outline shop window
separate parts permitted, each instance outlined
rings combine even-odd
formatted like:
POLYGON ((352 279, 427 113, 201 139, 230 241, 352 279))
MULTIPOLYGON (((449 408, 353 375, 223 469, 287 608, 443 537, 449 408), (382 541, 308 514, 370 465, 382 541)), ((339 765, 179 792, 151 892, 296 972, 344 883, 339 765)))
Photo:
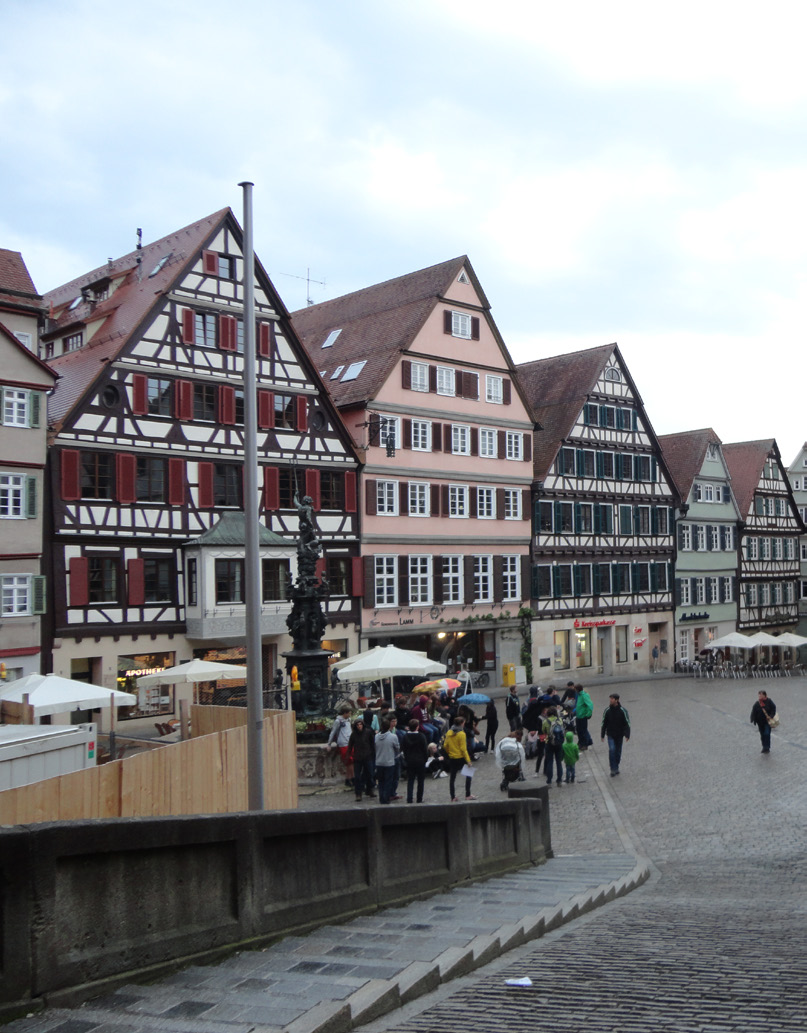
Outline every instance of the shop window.
POLYGON ((569 644, 569 631, 556 631, 554 634, 554 670, 566 670, 570 667, 569 644))
POLYGON ((576 664, 577 668, 586 667, 592 666, 591 645, 591 629, 578 629, 574 631, 576 658, 576 664))
POLYGON ((616 663, 627 663, 629 658, 628 650, 628 626, 615 626, 616 663))

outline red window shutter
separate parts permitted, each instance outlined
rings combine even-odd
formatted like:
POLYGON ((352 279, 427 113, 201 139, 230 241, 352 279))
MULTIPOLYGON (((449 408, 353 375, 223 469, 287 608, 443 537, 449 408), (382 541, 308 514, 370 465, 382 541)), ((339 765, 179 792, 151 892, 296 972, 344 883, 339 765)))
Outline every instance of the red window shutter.
POLYGON ((375 568, 373 556, 367 556, 363 558, 364 587, 363 598, 363 607, 370 609, 375 608, 375 568))
POLYGON ((469 604, 475 602, 474 591, 474 555, 463 555, 463 578, 464 582, 463 587, 464 603, 469 604))
POLYGON ((429 393, 436 393, 437 387, 437 370, 435 365, 429 365, 429 393))
POLYGON ((195 312, 191 309, 182 309, 182 343, 192 345, 195 343, 195 312))
POLYGON ((64 501, 74 501, 81 498, 80 481, 80 454, 77 450, 63 449, 61 453, 61 496, 64 501))
POLYGON ((411 389, 411 369, 412 365, 411 360, 402 360, 402 389, 411 389))
POLYGON ((367 515, 377 515, 377 483, 376 479, 369 479, 364 481, 365 489, 365 511, 367 515))
POLYGON ((453 324, 452 314, 451 310, 446 309, 444 312, 444 316, 443 320, 444 324, 444 333, 448 334, 452 334, 452 322, 453 324))
POLYGON ((435 484, 431 484, 430 487, 431 502, 430 509, 431 516, 441 516, 441 498, 440 485, 435 484))
POLYGON ((463 397, 477 401, 479 397, 479 378, 478 374, 467 372, 463 372, 463 397))
POLYGON ((237 322, 235 317, 230 315, 221 314, 219 317, 218 340, 218 346, 220 350, 231 351, 236 351, 237 343, 237 322))
POLYGON ((480 319, 477 317, 471 317, 471 339, 476 341, 480 340, 480 319))
POLYGON ((503 378, 503 404, 507 405, 511 404, 511 398, 512 394, 511 387, 511 381, 507 378, 503 378))
POLYGON ((407 516, 409 515, 409 501, 408 482, 404 481, 399 481, 399 511, 400 515, 407 516))
POLYGON ((496 488, 496 511, 495 515, 497 520, 503 520, 505 515, 505 489, 501 488, 496 488))
POLYGON ((440 485, 441 495, 440 515, 443 517, 449 517, 449 489, 448 485, 440 485))
POLYGON ((308 468, 305 472, 305 487, 306 495, 310 496, 313 502, 314 509, 319 511, 321 503, 320 480, 320 470, 308 468))
POLYGON ((266 466, 264 470, 264 508, 268 511, 276 511, 279 507, 279 468, 266 466))
POLYGON ((315 575, 317 579, 321 581, 325 574, 326 562, 324 556, 317 559, 315 566, 315 575))
POLYGON ((351 557, 351 595, 354 597, 359 597, 363 595, 364 589, 363 562, 362 557, 351 557))
POLYGON ((357 477, 355 471, 349 470, 344 473, 345 512, 352 513, 357 512, 357 477))
POLYGON ((180 420, 193 420, 193 385, 191 381, 177 380, 174 385, 174 399, 175 417, 180 420))
POLYGON ((132 454, 116 454, 116 486, 117 502, 124 504, 130 504, 136 502, 136 456, 132 454))
POLYGON ((198 486, 199 500, 198 504, 200 508, 212 508, 214 504, 213 479, 214 475, 214 464, 207 462, 200 462, 198 465, 198 476, 199 482, 198 486))
POLYGON ((443 569, 443 557, 440 555, 434 555, 432 565, 432 580, 433 602, 436 604, 442 604, 444 600, 443 569))
POLYGON ((478 456, 478 449, 479 433, 478 428, 472 426, 470 437, 470 451, 472 456, 478 456))
POLYGON ((185 460, 178 458, 170 458, 168 461, 168 501, 170 505, 183 505, 185 501, 185 460))
POLYGON ((144 560, 139 558, 134 558, 127 561, 128 603, 132 606, 142 606, 145 602, 144 564, 144 560))
POLYGON ((220 385, 218 389, 218 422, 225 425, 233 425, 235 422, 235 389, 229 385, 220 385))
POLYGON ((464 397, 463 389, 464 385, 463 372, 460 370, 454 370, 455 382, 455 393, 457 397, 464 397))
POLYGON ((297 430, 303 432, 307 431, 308 427, 308 398, 303 395, 299 395, 296 400, 297 412, 297 430))
POLYGON ((412 445, 412 420, 410 419, 404 418, 402 422, 402 441, 403 447, 411 449, 412 445))
POLYGON ((260 358, 270 358, 272 349, 272 324, 261 322, 258 328, 258 350, 260 358))
POLYGON ((211 275, 216 276, 218 273, 218 253, 210 250, 204 250, 202 254, 203 271, 205 275, 211 275))
POLYGON ((471 518, 475 518, 478 512, 477 503, 478 499, 477 494, 477 487, 471 486, 469 490, 469 515, 471 518))
POLYGON ((258 424, 261 429, 270 429, 274 427, 274 396, 273 392, 262 390, 258 390, 258 424))
POLYGON ((502 430, 498 430, 498 459, 506 459, 506 432, 502 430))
POLYGON ((523 437, 523 457, 525 461, 532 461, 532 432, 526 432, 523 437))
POLYGON ((132 396, 131 407, 133 415, 146 415, 148 412, 147 387, 147 377, 139 374, 132 375, 132 396))
POLYGON ((69 563, 70 587, 70 606, 87 606, 89 601, 88 574, 88 559, 84 557, 73 557, 69 563))
POLYGON ((432 451, 437 452, 442 451, 442 424, 438 423, 432 423, 432 451))

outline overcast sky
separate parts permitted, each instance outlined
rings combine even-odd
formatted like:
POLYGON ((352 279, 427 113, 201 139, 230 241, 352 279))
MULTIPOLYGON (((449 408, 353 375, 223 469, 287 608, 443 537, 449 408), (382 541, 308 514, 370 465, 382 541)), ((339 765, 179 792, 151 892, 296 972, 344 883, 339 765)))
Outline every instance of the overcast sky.
POLYGON ((0 246, 21 251, 41 293, 134 248, 138 226, 148 242, 229 204, 241 218, 241 179, 254 180, 255 249, 290 310, 305 305, 307 269, 315 303, 464 253, 469 255, 515 362, 617 341, 659 434, 712 426, 725 442, 776 436, 787 465, 807 438, 802 382, 807 266, 806 4, 789 2, 597 3, 549 0, 254 0, 111 3, 107 0, 0 0, 0 123, 3 145, 0 246))

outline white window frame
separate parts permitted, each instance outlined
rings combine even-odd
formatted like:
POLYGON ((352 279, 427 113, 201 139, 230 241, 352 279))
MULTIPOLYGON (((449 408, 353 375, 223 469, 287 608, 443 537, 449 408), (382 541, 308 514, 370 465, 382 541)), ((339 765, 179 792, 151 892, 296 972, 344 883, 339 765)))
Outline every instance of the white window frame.
POLYGON ((709 598, 708 600, 710 604, 716 604, 720 602, 719 589, 719 578, 715 576, 708 577, 709 587, 709 598))
POLYGON ((454 368, 436 365, 436 393, 439 395, 454 397, 456 393, 456 380, 454 368))
POLYGON ((401 422, 399 417, 380 414, 378 418, 379 435, 378 440, 380 447, 386 447, 388 440, 388 436, 392 431, 393 443, 396 449, 401 447, 401 422))
POLYGON ((702 501, 706 503, 714 503, 715 497, 714 485, 709 483, 703 484, 703 492, 702 501))
POLYGON ((452 324, 452 336, 463 339, 470 340, 472 336, 472 320, 470 314, 463 312, 451 310, 452 324))
POLYGON ((710 533, 711 547, 712 551, 720 551, 720 525, 711 525, 710 533))
POLYGON ((726 540, 726 547, 725 551, 735 551, 736 547, 735 538, 735 529, 733 525, 727 525, 725 538, 726 540))
POLYGON ((678 661, 687 661, 689 657, 690 635, 688 629, 680 629, 678 633, 678 661))
POLYGON ((411 389, 415 391, 424 392, 429 392, 429 368, 427 363, 411 361, 411 389))
POLYGON ((416 419, 412 419, 412 449, 416 451, 430 452, 432 449, 432 425, 431 421, 416 419))
POLYGON ((495 488, 488 486, 481 486, 477 488, 477 517, 480 519, 496 519, 496 505, 495 488))
POLYGON ((767 537, 760 538, 760 560, 769 560, 771 557, 771 540, 767 537))
POLYGON ((784 586, 785 594, 785 603, 791 603, 795 602, 795 594, 794 583, 791 581, 787 581, 784 586))
POLYGON ((430 484, 427 482, 419 482, 409 481, 408 488, 409 516, 420 518, 430 516, 430 484))
POLYGON ((746 559, 749 561, 756 561, 759 557, 759 552, 758 539, 755 537, 750 537, 746 539, 746 559))
POLYGON ((502 579, 503 601, 512 602, 521 600, 521 567, 520 556, 502 556, 502 579))
POLYGON ((410 555, 408 564, 409 598, 410 605, 431 605, 432 599, 432 556, 427 555, 410 555))
POLYGON ((0 518, 9 519, 26 519, 26 483, 27 479, 25 475, 10 474, 2 473, 0 477, 0 518))
POLYGON ((399 516, 399 482, 392 480, 377 480, 376 485, 376 514, 384 516, 399 516))
POLYGON ((706 551, 707 546, 706 525, 696 524, 695 527, 697 546, 698 551, 706 551))
POLYGON ((507 460, 520 461, 523 459, 523 434, 519 432, 506 431, 506 451, 505 456, 507 460))
POLYGON ((758 605, 758 585, 755 583, 746 584, 745 601, 745 605, 750 608, 758 605))
POLYGON ((448 604, 455 604, 464 602, 464 569, 463 556, 452 555, 444 556, 442 576, 443 586, 443 603, 448 604))
POLYGON ((781 605, 783 601, 783 590, 781 582, 774 582, 772 585, 772 601, 773 605, 781 605))
POLYGON ((11 574, 0 577, 0 613, 4 617, 30 616, 32 612, 33 598, 31 579, 30 575, 11 574))
POLYGON ((498 458, 498 434, 496 428, 483 427, 479 427, 479 454, 480 458, 498 458))
POLYGON ((499 376, 486 374, 486 402, 493 404, 503 404, 503 377, 499 376))
POLYGON ((467 485, 449 484, 448 488, 449 500, 449 518, 463 519, 469 517, 469 489, 467 485))
POLYGON ((779 537, 772 539, 772 558, 775 560, 783 560, 783 540, 779 537))
POLYGON ((470 425, 460 424, 451 424, 452 455, 471 455, 471 430, 470 425))
POLYGON ((493 601, 493 555, 475 555, 473 559, 474 593, 474 602, 479 603, 493 601))
POLYGON ((375 608, 393 607, 397 606, 398 562, 398 555, 374 555, 374 592, 375 608))
POLYGON ((692 551, 692 525, 688 524, 681 524, 681 551, 692 551))
POLYGON ((729 603, 733 602, 733 578, 729 576, 727 577, 722 577, 724 602, 729 603))
POLYGON ((692 605, 691 583, 689 578, 682 578, 680 584, 680 606, 687 606, 692 605))
POLYGON ((3 426, 26 428, 30 426, 30 392, 26 390, 18 390, 5 387, 2 391, 3 407, 3 426))
POLYGON ((504 520, 522 520, 521 509, 521 489, 506 489, 504 491, 504 520))

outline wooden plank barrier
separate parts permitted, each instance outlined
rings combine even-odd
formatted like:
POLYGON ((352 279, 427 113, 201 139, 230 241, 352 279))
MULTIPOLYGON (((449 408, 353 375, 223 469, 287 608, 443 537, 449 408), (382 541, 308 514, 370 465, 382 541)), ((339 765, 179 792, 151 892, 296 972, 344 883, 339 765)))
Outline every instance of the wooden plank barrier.
MULTIPOLYGON (((67 774, 0 793, 0 824, 13 825, 48 821, 119 817, 144 817, 189 814, 234 813, 248 809, 247 732, 245 708, 192 707, 192 724, 195 729, 209 727, 209 733, 97 767, 67 774), (227 711, 210 715, 195 712, 227 711)), ((294 713, 284 711, 266 711, 264 717, 263 746, 264 776, 264 809, 283 810, 297 808, 297 773, 294 713)))

